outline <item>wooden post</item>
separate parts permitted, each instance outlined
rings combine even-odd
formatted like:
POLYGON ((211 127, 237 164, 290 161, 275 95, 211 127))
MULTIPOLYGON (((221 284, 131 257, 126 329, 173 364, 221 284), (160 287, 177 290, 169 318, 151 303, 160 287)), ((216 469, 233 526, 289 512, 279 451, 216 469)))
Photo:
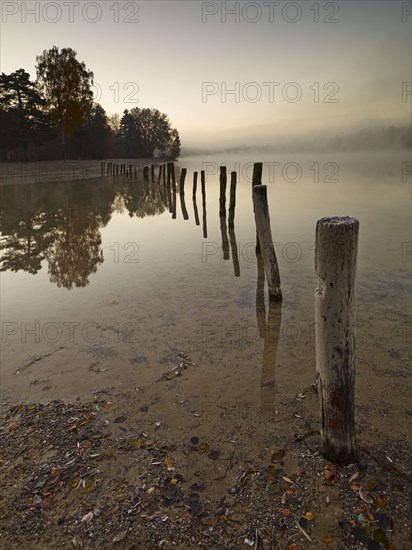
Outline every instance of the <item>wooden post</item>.
MULTIPOLYGON (((252 186, 252 193, 253 191, 253 187, 257 185, 261 185, 262 183, 262 177, 263 163, 259 162, 260 163, 254 163, 253 167, 252 186)), ((261 250, 258 235, 256 235, 256 255, 261 253, 261 250)))
POLYGON ((206 239, 208 234, 207 229, 207 220, 206 201, 205 180, 205 172, 203 169, 201 172, 201 179, 202 201, 202 210, 203 232, 203 237, 206 239))
POLYGON ((226 191, 227 179, 226 166, 221 166, 220 169, 220 187, 219 210, 219 216, 221 217, 226 215, 226 191))
POLYGON ((162 170, 162 166, 160 163, 159 166, 158 179, 157 184, 160 184, 161 180, 162 170))
POLYGON ((354 329, 355 307, 355 287, 359 223, 354 217, 330 217, 320 219, 317 223, 316 232, 315 270, 320 279, 319 287, 315 291, 316 368, 318 377, 318 389, 320 412, 321 454, 329 460, 340 463, 351 463, 357 459, 357 448, 355 432, 354 396, 355 376, 355 338, 354 329))
POLYGON ((197 226, 201 224, 200 223, 198 211, 196 200, 195 196, 192 200, 193 201, 193 205, 194 215, 195 223, 197 226))
POLYGON ((282 300, 280 279, 278 265, 272 239, 268 206, 267 201, 267 189, 266 185, 257 185, 253 187, 253 199, 255 218, 257 233, 261 247, 261 252, 264 263, 269 292, 269 297, 276 300, 282 300))
POLYGON ((116 175, 119 175, 119 165, 120 164, 116 163, 116 175))
POLYGON ((193 183, 192 198, 194 199, 196 198, 197 186, 197 181, 198 173, 196 170, 193 175, 193 183))
POLYGON ((201 186, 202 196, 203 202, 205 199, 205 172, 203 169, 201 172, 201 186))
POLYGON ((181 208, 184 221, 185 220, 189 220, 189 217, 186 206, 185 201, 184 193, 180 193, 180 198, 181 208))
POLYGON ((151 180, 153 184, 155 180, 154 171, 154 166, 152 163, 151 168, 151 180))
POLYGON ((129 169, 130 177, 132 180, 132 164, 129 164, 129 169))
POLYGON ((231 249, 235 277, 240 277, 240 267, 238 253, 238 248, 236 240, 234 228, 229 226, 229 237, 231 249))
POLYGON ((171 181, 171 163, 167 163, 167 186, 170 187, 171 181))
POLYGON ((104 175, 104 162, 101 162, 101 175, 104 175))
POLYGON ((226 216, 220 216, 220 226, 222 242, 222 250, 223 260, 226 260, 225 261, 230 259, 229 246, 229 242, 226 223, 226 216))
POLYGON ((172 186, 172 194, 173 192, 172 199, 172 219, 176 219, 177 215, 176 208, 176 190, 175 186, 172 186))
POLYGON ((177 186, 176 185, 175 172, 174 162, 170 163, 170 167, 172 183, 173 187, 177 186))
POLYGON ((230 196, 229 212, 228 223, 229 228, 234 228, 234 217, 235 213, 236 195, 236 172, 231 172, 230 196))
POLYGON ((163 185, 167 184, 166 183, 166 164, 163 164, 162 167, 162 177, 163 185))
POLYGON ((182 168, 181 170, 180 179, 180 194, 184 194, 184 189, 186 173, 187 172, 186 168, 182 168))
POLYGON ((252 186, 254 187, 256 185, 261 185, 262 183, 262 177, 263 163, 259 162, 260 163, 254 163, 253 168, 252 186))
POLYGON ((135 179, 138 179, 137 171, 137 167, 135 167, 134 171, 134 175, 135 179))

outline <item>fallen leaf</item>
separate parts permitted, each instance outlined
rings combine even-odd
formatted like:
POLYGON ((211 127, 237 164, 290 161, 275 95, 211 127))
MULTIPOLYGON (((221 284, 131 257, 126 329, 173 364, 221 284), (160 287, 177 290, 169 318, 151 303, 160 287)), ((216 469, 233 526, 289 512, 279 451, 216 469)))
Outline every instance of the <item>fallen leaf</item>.
POLYGON ((165 459, 163 463, 164 467, 169 471, 173 471, 175 468, 174 469, 174 464, 172 460, 170 459, 165 459))
POLYGON ((287 477, 282 476, 282 479, 286 482, 292 485, 294 485, 294 482, 287 477))
POLYGON ((306 512, 305 516, 307 520, 312 521, 314 518, 314 514, 311 512, 306 512))
POLYGON ((325 536, 323 539, 323 543, 327 544, 333 542, 333 537, 329 536, 325 536))
POLYGON ((94 512, 90 512, 84 516, 83 517, 81 520, 81 522, 88 523, 92 520, 94 516, 93 513, 94 512))
POLYGON ((297 545, 295 544, 291 544, 290 546, 290 550, 299 550, 297 545))
POLYGON ((88 494, 94 491, 95 490, 97 485, 96 480, 92 479, 88 481, 83 488, 83 493, 88 494))
POLYGON ((387 506, 387 502, 385 498, 380 498, 376 499, 375 503, 378 507, 383 508, 387 506))
POLYGON ((271 457, 271 461, 274 462, 282 460, 286 452, 284 449, 279 449, 273 453, 271 457))
POLYGON ((354 484, 356 483, 351 483, 350 486, 351 490, 354 491, 359 491, 360 487, 361 489, 360 485, 354 484))
POLYGON ((359 490, 359 495, 361 499, 365 502, 369 504, 373 504, 373 500, 370 494, 366 491, 361 488, 359 490))
POLYGON ((112 402, 107 402, 105 403, 104 403, 102 407, 107 410, 112 408, 113 404, 112 402))
POLYGON ((373 532, 373 540, 378 543, 381 544, 385 543, 386 537, 385 533, 382 529, 378 529, 373 532))
POLYGON ((282 513, 284 517, 285 516, 286 517, 290 515, 290 513, 289 509, 282 509, 282 513))
POLYGON ((350 483, 356 479, 359 475, 359 472, 358 471, 353 474, 352 475, 349 480, 349 484, 350 483))

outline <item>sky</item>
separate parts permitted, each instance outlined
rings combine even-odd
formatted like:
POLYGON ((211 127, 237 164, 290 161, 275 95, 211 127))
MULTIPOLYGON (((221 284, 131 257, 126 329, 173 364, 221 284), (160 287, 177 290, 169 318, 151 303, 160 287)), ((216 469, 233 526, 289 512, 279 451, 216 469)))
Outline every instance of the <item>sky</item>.
POLYGON ((183 146, 188 148, 270 144, 277 141, 345 134, 366 127, 410 124, 412 111, 412 30, 412 3, 385 0, 318 2, 304 0, 299 2, 251 1, 113 1, 3 1, 1 5, 1 71, 7 74, 23 67, 35 80, 36 56, 54 46, 75 48, 78 57, 94 74, 96 98, 109 115, 136 107, 156 108, 169 115, 172 125, 179 130, 183 146))

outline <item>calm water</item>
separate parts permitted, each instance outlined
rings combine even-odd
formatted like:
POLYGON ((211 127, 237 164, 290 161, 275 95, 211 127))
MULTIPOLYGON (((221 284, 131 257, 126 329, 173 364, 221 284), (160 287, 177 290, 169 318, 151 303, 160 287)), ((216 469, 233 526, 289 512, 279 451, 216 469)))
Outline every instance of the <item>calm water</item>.
POLYGON ((402 163, 410 160, 407 154, 385 153, 353 156, 331 155, 262 156, 182 158, 179 165, 188 168, 185 198, 169 195, 163 185, 149 184, 109 176, 84 181, 2 186, 1 193, 2 272, 2 387, 6 399, 23 400, 88 397, 95 388, 128 388, 152 383, 173 366, 178 351, 187 352, 195 363, 190 391, 203 399, 273 405, 274 393, 293 396, 315 380, 313 293, 318 281, 314 270, 314 237, 317 218, 333 215, 351 215, 360 220, 357 297, 357 404, 385 432, 409 433, 406 420, 410 375, 411 299, 410 212, 412 183, 402 181, 402 163), (263 182, 267 184, 272 231, 282 280, 283 304, 269 310, 262 300, 262 281, 254 250, 255 234, 250 181, 253 160, 265 161, 263 182), (219 165, 238 172, 235 229, 228 232, 226 220, 219 219, 219 165), (206 200, 203 205, 199 178, 196 204, 192 200, 192 171, 206 169, 206 200))

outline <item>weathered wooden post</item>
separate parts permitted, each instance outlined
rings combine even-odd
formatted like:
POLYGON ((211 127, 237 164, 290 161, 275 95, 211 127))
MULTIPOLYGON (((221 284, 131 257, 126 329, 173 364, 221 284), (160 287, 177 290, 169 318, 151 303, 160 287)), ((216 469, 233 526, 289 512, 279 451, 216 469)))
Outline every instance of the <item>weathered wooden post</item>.
POLYGON ((132 180, 132 164, 129 164, 129 171, 130 177, 132 180))
POLYGON ((104 162, 101 162, 101 175, 104 175, 104 162))
POLYGON ((137 171, 137 167, 135 167, 134 170, 134 175, 135 179, 138 179, 137 171))
POLYGON ((172 183, 173 187, 177 186, 176 185, 175 172, 174 162, 170 163, 170 167, 172 183))
POLYGON ((280 277, 277 260, 273 244, 270 225, 270 220, 267 199, 267 189, 266 185, 257 185, 253 187, 253 200, 256 226, 258 238, 261 245, 261 252, 265 267, 266 278, 268 283, 269 297, 276 300, 282 300, 280 277))
POLYGON ((235 213, 236 195, 236 172, 231 172, 230 196, 229 210, 228 223, 229 228, 234 228, 234 217, 235 213))
POLYGON ((186 168, 182 168, 181 170, 180 179, 180 194, 184 194, 184 190, 185 180, 187 170, 186 168))
POLYGON ((161 180, 162 170, 162 164, 159 164, 159 168, 158 177, 157 184, 160 184, 161 180))
POLYGON ((120 164, 116 163, 116 175, 119 175, 119 165, 120 164))
POLYGON ((109 169, 110 163, 107 163, 107 168, 106 175, 109 175, 110 171, 109 173, 109 169))
POLYGON ((221 217, 226 215, 226 193, 227 179, 226 166, 221 166, 220 169, 220 175, 219 179, 220 183, 220 188, 219 209, 219 216, 221 217))
POLYGON ((166 183, 166 164, 163 164, 162 167, 162 180, 164 186, 166 183))
POLYGON ((170 187, 171 183, 171 163, 167 163, 167 186, 170 187))
POLYGON ((354 217, 330 217, 320 219, 317 223, 316 232, 315 270, 320 279, 319 287, 315 291, 316 368, 318 377, 318 389, 320 413, 321 454, 329 460, 339 463, 349 463, 357 460, 357 448, 355 432, 354 396, 355 378, 355 335, 354 331, 355 309, 355 288, 359 223, 354 217))
POLYGON ((196 170, 193 175, 193 186, 192 195, 192 199, 194 199, 196 198, 197 186, 197 181, 198 173, 196 170))
MULTIPOLYGON (((253 191, 253 187, 257 185, 261 185, 262 183, 262 177, 263 163, 259 162, 260 163, 254 163, 253 167, 252 186, 252 193, 253 191)), ((258 235, 256 235, 256 255, 260 254, 261 250, 258 235)))
POLYGON ((149 168, 146 164, 143 169, 143 177, 144 181, 149 181, 149 173, 148 168, 149 168))
POLYGON ((151 180, 153 184, 155 180, 154 170, 154 166, 152 163, 151 168, 151 180))

